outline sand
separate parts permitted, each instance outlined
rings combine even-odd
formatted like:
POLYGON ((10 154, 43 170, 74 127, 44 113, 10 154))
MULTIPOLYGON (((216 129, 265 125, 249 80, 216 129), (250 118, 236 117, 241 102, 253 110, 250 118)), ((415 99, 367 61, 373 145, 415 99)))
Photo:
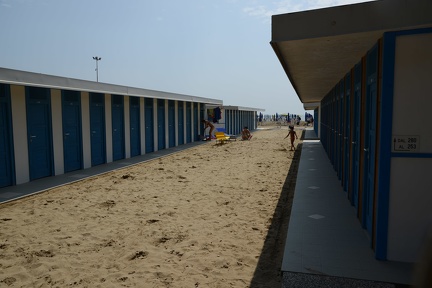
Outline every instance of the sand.
MULTIPOLYGON (((178 153, 76 182, 10 203, 0 204, 0 287, 280 287, 281 280, 280 269, 292 195, 295 184, 295 170, 293 164, 297 165, 301 144, 295 152, 289 151, 288 139, 283 139, 288 132, 287 127, 277 128, 269 126, 264 130, 254 131, 252 141, 234 141, 221 145, 212 141, 178 153)), ((301 137, 302 130, 296 130, 301 137)))

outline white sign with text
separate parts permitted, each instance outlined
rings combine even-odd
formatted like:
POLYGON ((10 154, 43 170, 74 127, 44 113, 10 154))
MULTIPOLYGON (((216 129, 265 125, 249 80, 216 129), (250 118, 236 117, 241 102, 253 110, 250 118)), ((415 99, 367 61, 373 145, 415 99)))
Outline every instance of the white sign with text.
POLYGON ((420 146, 420 136, 416 135, 409 135, 411 136, 403 135, 393 135, 392 152, 416 152, 419 150, 420 146))

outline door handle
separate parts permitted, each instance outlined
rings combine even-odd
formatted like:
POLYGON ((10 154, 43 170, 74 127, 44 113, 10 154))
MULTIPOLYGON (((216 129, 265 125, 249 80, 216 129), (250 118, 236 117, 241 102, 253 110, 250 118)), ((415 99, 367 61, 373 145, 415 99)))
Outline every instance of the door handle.
POLYGON ((70 133, 66 133, 63 135, 68 136, 70 135, 70 133))
POLYGON ((363 151, 368 152, 368 149, 366 148, 363 149, 365 150, 363 151))
POLYGON ((356 145, 356 142, 354 141, 351 143, 354 145, 356 145))

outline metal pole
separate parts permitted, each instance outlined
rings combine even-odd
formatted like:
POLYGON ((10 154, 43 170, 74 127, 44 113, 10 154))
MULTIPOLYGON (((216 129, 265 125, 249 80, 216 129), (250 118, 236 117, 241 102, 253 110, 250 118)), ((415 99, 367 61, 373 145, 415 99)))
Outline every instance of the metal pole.
POLYGON ((101 60, 101 57, 96 56, 92 58, 96 61, 96 69, 95 69, 97 76, 97 83, 98 81, 98 61, 101 60))

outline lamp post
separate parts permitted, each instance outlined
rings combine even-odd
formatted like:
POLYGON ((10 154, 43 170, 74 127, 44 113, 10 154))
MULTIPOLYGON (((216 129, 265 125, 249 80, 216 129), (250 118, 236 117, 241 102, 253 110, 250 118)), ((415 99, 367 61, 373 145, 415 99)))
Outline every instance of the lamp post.
POLYGON ((101 57, 96 56, 92 58, 96 61, 96 69, 95 69, 97 76, 97 83, 98 81, 98 61, 101 60, 101 57))

